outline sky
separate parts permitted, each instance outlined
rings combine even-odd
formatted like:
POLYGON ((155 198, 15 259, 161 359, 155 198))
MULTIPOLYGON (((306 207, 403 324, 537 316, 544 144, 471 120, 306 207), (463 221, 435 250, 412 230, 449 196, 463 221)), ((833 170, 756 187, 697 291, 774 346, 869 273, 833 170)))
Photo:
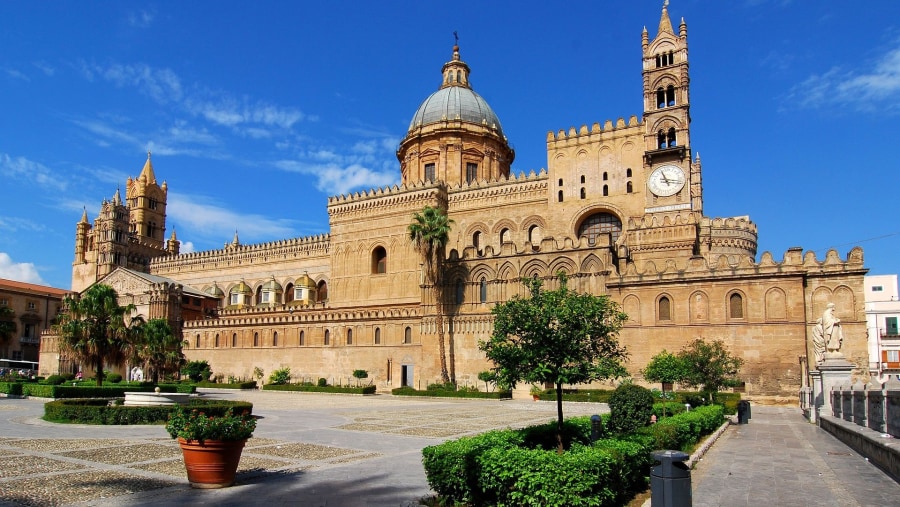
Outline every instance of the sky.
MULTIPOLYGON (((663 1, 544 2, 528 1, 381 2, 63 1, 5 0, 0 7, 0 277, 69 289, 76 223, 86 208, 90 221, 128 178, 138 176, 150 150, 156 176, 169 185, 166 238, 175 227, 184 252, 222 248, 238 232, 243 244, 328 233, 327 198, 331 196, 397 184, 400 178, 395 152, 419 104, 437 89, 457 31, 462 59, 470 65, 472 86, 494 109, 516 153, 514 173, 546 168, 546 132, 642 115, 641 32, 644 26, 655 36, 663 1)), ((814 252, 821 261, 831 247, 845 260, 852 247, 861 245, 870 275, 899 273, 900 231, 894 189, 900 188, 900 1, 672 0, 668 8, 674 26, 683 18, 688 26, 692 152, 702 155, 704 212, 709 217, 750 216, 760 232, 757 259, 768 250, 778 262, 790 246, 814 252)))

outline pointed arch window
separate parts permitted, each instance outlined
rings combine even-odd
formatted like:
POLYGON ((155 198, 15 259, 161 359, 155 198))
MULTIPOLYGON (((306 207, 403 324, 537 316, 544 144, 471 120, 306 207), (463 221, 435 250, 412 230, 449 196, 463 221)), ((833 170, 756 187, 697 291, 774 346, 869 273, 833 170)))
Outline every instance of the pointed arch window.
POLYGON ((487 299, 487 282, 485 277, 482 277, 480 281, 479 290, 479 297, 480 303, 486 303, 487 299))
POLYGON ((412 342, 412 336, 411 329, 410 327, 406 327, 404 333, 404 344, 411 344, 412 342))
POLYGON ((277 347, 278 345, 278 334, 276 330, 274 333, 273 331, 273 338, 272 343, 273 347, 277 347))
POLYGON ((627 168, 626 171, 626 177, 630 178, 633 175, 632 170, 631 168, 627 168))
POLYGON ((626 192, 629 193, 633 193, 633 185, 630 181, 626 183, 626 192))
POLYGON ((500 231, 500 240, 501 244, 511 242, 511 237, 510 232, 508 228, 505 228, 500 231))
POLYGON ((330 343, 330 330, 328 330, 326 329, 324 333, 324 345, 329 345, 330 343))
POLYGON ((219 336, 218 332, 215 336, 214 343, 214 345, 217 349, 220 345, 219 336))
POLYGON ((729 296, 729 317, 733 319, 740 319, 744 318, 743 299, 740 293, 734 293, 729 296))
POLYGON ((558 193, 558 202, 563 202, 563 192, 561 189, 558 193))
POLYGON ((200 336, 198 333, 195 338, 195 348, 199 348, 200 346, 200 336))
POLYGON ((604 196, 608 196, 609 194, 609 190, 608 185, 603 185, 602 191, 602 195, 604 196))
POLYGON ((387 254, 385 248, 381 246, 377 246, 373 251, 372 256, 372 274, 382 274, 386 273, 386 268, 387 254))
POLYGON ((380 345, 381 343, 381 332, 380 328, 375 328, 374 337, 374 344, 376 345, 380 345))
POLYGON ((481 250, 481 231, 477 231, 473 233, 472 239, 472 243, 476 250, 479 254, 480 256, 481 250))
POLYGON ((232 348, 237 347, 237 334, 235 333, 233 333, 232 340, 232 348))
POLYGON ((677 143, 676 142, 676 131, 674 127, 668 130, 666 138, 668 147, 675 147, 677 143))
POLYGON ((672 320, 671 313, 671 302, 667 296, 662 296, 658 301, 658 320, 663 321, 668 321, 672 320))
POLYGON ((347 331, 346 338, 346 344, 348 345, 352 345, 353 341, 353 336, 352 329, 348 329, 347 331))
POLYGON ((255 332, 254 334, 253 341, 253 345, 254 347, 258 347, 259 345, 259 336, 258 332, 255 332))
POLYGON ((465 294, 464 295, 465 287, 464 283, 461 279, 456 282, 456 304, 461 304, 464 302, 464 298, 465 294))
POLYGON ((675 92, 675 88, 673 85, 669 85, 666 89, 665 94, 666 107, 672 107, 676 105, 675 92))
POLYGON ((305 344, 305 332, 301 330, 299 333, 298 344, 298 346, 304 346, 305 344))
POLYGON ((656 96, 657 108, 660 109, 664 108, 666 104, 666 100, 665 93, 664 89, 660 87, 656 91, 656 96))
MULTIPOLYGON (((586 191, 584 187, 581 187, 580 192, 580 197, 581 199, 585 199, 586 197, 586 191)), ((604 187, 605 189, 605 186, 604 187)))
POLYGON ((325 302, 328 298, 328 288, 327 284, 324 280, 317 283, 317 289, 316 300, 325 302))
POLYGON ((657 139, 658 149, 662 149, 666 148, 667 144, 666 135, 664 131, 660 130, 657 135, 657 139))

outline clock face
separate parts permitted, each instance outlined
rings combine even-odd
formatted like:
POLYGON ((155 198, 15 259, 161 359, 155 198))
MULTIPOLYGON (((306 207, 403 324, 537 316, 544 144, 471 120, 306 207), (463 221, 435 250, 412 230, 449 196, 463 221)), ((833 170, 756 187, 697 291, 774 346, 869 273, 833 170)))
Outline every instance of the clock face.
POLYGON ((685 176, 684 172, 680 167, 673 165, 662 165, 651 172, 648 182, 648 187, 651 192, 658 196, 665 197, 673 195, 680 191, 684 187, 685 181, 685 176))

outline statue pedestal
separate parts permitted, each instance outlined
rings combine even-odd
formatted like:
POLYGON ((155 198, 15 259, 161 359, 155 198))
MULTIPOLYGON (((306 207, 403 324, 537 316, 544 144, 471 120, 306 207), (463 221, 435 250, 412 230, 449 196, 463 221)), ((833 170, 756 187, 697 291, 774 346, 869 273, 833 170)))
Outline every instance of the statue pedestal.
POLYGON ((833 416, 833 410, 830 393, 833 387, 843 385, 850 385, 852 370, 857 366, 842 357, 826 357, 825 361, 817 365, 817 370, 809 372, 812 379, 813 397, 815 408, 810 411, 810 422, 817 423, 819 413, 833 416))

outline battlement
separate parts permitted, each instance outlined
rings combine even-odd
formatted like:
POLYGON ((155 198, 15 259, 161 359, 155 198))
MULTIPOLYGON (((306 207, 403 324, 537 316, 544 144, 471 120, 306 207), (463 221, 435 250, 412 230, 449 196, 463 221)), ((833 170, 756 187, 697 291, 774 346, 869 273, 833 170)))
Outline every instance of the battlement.
POLYGON ((182 326, 186 330, 199 330, 205 328, 220 328, 224 326, 248 326, 282 324, 313 324, 326 325, 330 323, 382 319, 405 319, 421 317, 419 305, 395 305, 388 307, 347 308, 329 308, 323 304, 297 307, 290 304, 264 307, 254 306, 237 309, 223 309, 218 312, 218 317, 214 318, 185 321, 182 326))
POLYGON ((788 275, 811 276, 840 273, 851 275, 862 275, 867 270, 863 265, 863 251, 861 247, 854 247, 848 254, 846 260, 842 260, 837 251, 833 249, 829 250, 821 261, 816 258, 815 252, 807 251, 804 255, 799 247, 788 249, 781 262, 776 262, 770 252, 764 252, 758 263, 748 256, 735 256, 727 254, 678 258, 648 260, 640 263, 629 262, 622 273, 612 277, 607 284, 611 287, 666 281, 680 282, 708 278, 723 279, 722 275, 737 277, 779 276, 788 275))
POLYGON ((548 145, 552 143, 563 143, 575 140, 581 141, 583 137, 588 137, 587 141, 592 141, 607 137, 614 137, 618 130, 627 129, 631 129, 642 126, 643 122, 638 120, 637 116, 633 115, 629 119, 627 125, 623 118, 618 118, 614 126, 612 120, 607 119, 602 128, 598 122, 593 123, 589 131, 587 125, 583 124, 577 132, 575 127, 570 127, 568 131, 561 129, 555 135, 553 131, 549 131, 547 135, 547 141, 548 145))
POLYGON ((270 258, 283 258, 299 256, 323 256, 328 254, 330 247, 330 236, 327 232, 318 235, 254 244, 229 244, 222 249, 180 254, 176 256, 157 257, 151 260, 150 268, 153 273, 168 271, 168 272, 200 266, 210 263, 242 261, 252 262, 261 261, 270 258))

